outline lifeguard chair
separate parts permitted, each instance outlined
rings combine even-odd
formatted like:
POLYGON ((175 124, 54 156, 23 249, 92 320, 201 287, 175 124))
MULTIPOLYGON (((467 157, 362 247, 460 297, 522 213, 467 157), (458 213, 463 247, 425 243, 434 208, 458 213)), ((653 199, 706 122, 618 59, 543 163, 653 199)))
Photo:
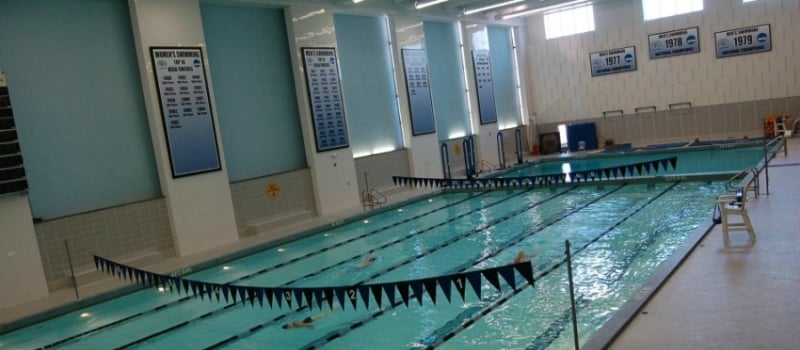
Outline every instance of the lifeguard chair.
POLYGON ((721 221, 723 232, 723 238, 725 246, 728 246, 730 242, 729 235, 729 230, 744 230, 748 232, 751 243, 755 243, 756 236, 746 209, 747 195, 746 197, 747 189, 739 187, 735 195, 724 195, 718 197, 718 204, 720 208, 721 221), (731 222, 729 216, 739 216, 742 222, 731 222))

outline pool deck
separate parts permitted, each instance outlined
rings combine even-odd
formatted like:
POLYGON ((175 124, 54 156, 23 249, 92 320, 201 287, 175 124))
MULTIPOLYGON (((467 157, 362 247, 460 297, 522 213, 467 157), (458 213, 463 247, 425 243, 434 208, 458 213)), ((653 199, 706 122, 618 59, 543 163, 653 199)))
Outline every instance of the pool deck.
MULTIPOLYGON (((800 175, 800 137, 788 140, 789 154, 787 158, 780 152, 770 165, 770 194, 748 200, 748 210, 759 240, 753 245, 747 244, 747 233, 734 231, 731 235, 731 248, 723 246, 721 226, 716 225, 611 345, 611 349, 795 349, 800 342, 800 332, 795 331, 800 321, 800 309, 793 297, 800 288, 800 199, 800 180, 792 176, 800 175)), ((318 217, 275 230, 268 235, 246 237, 238 242, 199 255, 168 258, 155 265, 142 267, 155 272, 164 273, 218 258, 249 247, 266 245, 277 237, 289 237, 303 231, 362 213, 360 206, 334 216, 318 217)), ((128 285, 112 277, 81 286, 79 290, 83 299, 77 303, 72 288, 55 291, 47 298, 0 311, 0 331, 8 324, 21 319, 34 320, 44 311, 91 303, 91 298, 128 285)), ((426 192, 417 190, 402 192, 391 197, 389 204, 398 203, 426 192)), ((762 193, 766 187, 762 174, 762 193)))

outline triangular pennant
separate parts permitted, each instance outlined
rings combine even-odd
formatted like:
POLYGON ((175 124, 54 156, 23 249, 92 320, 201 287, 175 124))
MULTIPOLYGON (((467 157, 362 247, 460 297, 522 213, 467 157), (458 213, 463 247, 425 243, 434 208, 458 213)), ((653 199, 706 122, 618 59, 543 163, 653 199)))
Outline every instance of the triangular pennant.
POLYGON ((441 277, 437 279, 437 281, 440 287, 443 292, 448 303, 451 303, 451 279, 445 276, 446 277, 441 277))
POLYGON ((214 289, 215 285, 209 283, 205 283, 204 289, 206 290, 206 293, 209 299, 211 302, 214 291, 214 289))
POLYGON ((483 276, 499 291, 500 291, 500 287, 497 269, 495 268, 490 268, 492 269, 487 269, 482 271, 483 276))
POLYGON ((382 307, 382 289, 380 284, 369 285, 373 298, 374 298, 379 309, 382 307))
POLYGON ((310 310, 313 309, 313 290, 310 288, 302 288, 302 293, 306 301, 306 304, 310 310))
POLYGON ((561 183, 566 183, 566 174, 563 174, 563 173, 559 175, 559 179, 561 183))
POLYGON ((232 304, 236 304, 237 302, 237 288, 234 286, 228 285, 226 286, 229 291, 230 297, 231 295, 231 300, 232 304))
POLYGON ((182 285, 184 291, 187 295, 188 297, 189 293, 189 280, 182 279, 180 282, 182 285))
POLYGON ((643 167, 641 163, 637 163, 636 165, 635 163, 635 167, 638 175, 641 176, 642 172, 642 167, 643 167))
POLYGON ((324 299, 323 294, 323 289, 321 288, 314 288, 313 291, 314 296, 317 302, 317 307, 318 305, 319 310, 322 310, 322 303, 324 299))
POLYGON ((137 271, 137 280, 143 287, 147 287, 146 274, 144 271, 138 270, 137 271))
POLYGON ((498 267, 497 270, 500 275, 512 289, 516 291, 516 279, 514 273, 514 268, 511 264, 506 266, 498 267))
POLYGON ((116 264, 112 262, 109 261, 107 264, 109 272, 109 274, 114 275, 116 274, 116 264))
POLYGON ((532 262, 524 262, 518 263, 513 265, 514 267, 527 282, 532 286, 534 285, 534 280, 532 266, 532 262))
POLYGON ((368 310, 369 308, 370 291, 370 287, 367 285, 359 285, 358 288, 359 293, 364 304, 365 309, 368 310))
POLYGON ((408 307, 409 295, 409 283, 404 281, 402 282, 398 282, 394 283, 396 286, 400 294, 401 298, 404 303, 406 307, 408 307))
POLYGON ((356 287, 349 287, 345 288, 346 295, 349 301, 350 301, 353 308, 355 311, 357 308, 357 299, 358 299, 357 295, 357 291, 356 287))
POLYGON ((155 274, 148 272, 146 274, 148 283, 150 287, 154 286, 155 282, 155 274))
POLYGON ((458 292, 462 299, 462 301, 465 301, 466 278, 465 274, 457 274, 451 276, 452 283, 455 285, 458 292))
POLYGON ((624 179, 626 176, 626 168, 625 166, 621 166, 617 169, 619 169, 619 172, 624 179))
POLYGON ((240 301, 242 302, 242 305, 246 305, 246 301, 247 297, 246 296, 246 291, 247 293, 246 287, 238 287, 238 286, 234 288, 236 288, 240 297, 240 301))
POLYGON ((412 280, 414 281, 409 281, 409 285, 414 294, 414 295, 417 299, 420 306, 422 306, 423 292, 423 285, 421 280, 412 280))
POLYGON ((481 301, 481 275, 480 271, 472 271, 474 272, 469 272, 465 274, 467 280, 473 289, 479 301, 480 299, 481 301))
POLYGON ((671 157, 673 158, 669 158, 669 162, 674 170, 676 170, 677 161, 677 157, 671 157))
POLYGON ((282 308, 283 302, 283 290, 280 288, 273 288, 272 291, 273 297, 277 305, 277 308, 282 308))
POLYGON ((251 305, 255 305, 252 299, 257 299, 260 306, 261 307, 263 308, 264 304, 263 304, 265 293, 266 292, 264 288, 255 288, 254 291, 255 296, 253 298, 251 295, 251 305))
POLYGON ((344 311, 345 307, 345 288, 343 287, 335 287, 333 288, 339 302, 340 306, 344 311))
POLYGON ((633 165, 629 165, 625 168, 627 168, 627 171, 628 175, 633 176, 634 176, 634 167, 633 165))
POLYGON ((655 160, 651 162, 651 164, 655 172, 658 172, 659 170, 659 161, 655 160))
POLYGON ((610 179, 611 178, 610 173, 611 175, 611 169, 607 168, 606 168, 604 169, 603 170, 603 174, 605 175, 606 179, 610 179))
POLYGON ((645 162, 643 163, 645 172, 647 174, 651 173, 650 172, 650 162, 645 162))
POLYGON ((429 297, 434 305, 436 305, 436 279, 432 278, 426 278, 428 279, 423 279, 422 282, 429 297))
POLYGON ((93 256, 93 257, 96 268, 98 271, 101 270, 100 266, 101 262, 100 258, 98 256, 94 255, 93 256))
POLYGON ((387 301, 390 306, 394 304, 395 300, 395 288, 394 284, 390 283, 384 283, 386 284, 382 284, 382 287, 387 296, 387 301))
MULTIPOLYGON (((299 288, 292 288, 297 305, 298 309, 303 307, 303 290, 299 288)), ((311 305, 309 302, 308 304, 309 308, 311 305)))
POLYGON ((325 288, 324 290, 325 298, 327 299, 329 307, 329 309, 333 310, 333 302, 334 292, 333 288, 325 288))
POLYGON ((614 177, 614 179, 617 179, 619 175, 619 168, 615 167, 613 168, 612 169, 612 173, 614 177))
POLYGON ((662 168, 666 171, 668 166, 668 159, 661 159, 660 162, 662 168))
POLYGON ((398 178, 397 176, 393 176, 392 179, 395 186, 398 186, 398 178))
POLYGON ((260 288, 246 287, 247 294, 250 301, 251 307, 254 307, 257 292, 258 293, 263 293, 263 289, 260 288))
MULTIPOLYGON (((223 285, 221 289, 222 289, 222 294, 225 301, 227 303, 229 302, 229 298, 230 290, 228 286, 227 285, 223 285)), ((235 304, 235 301, 234 302, 235 304)))
POLYGON ((194 281, 188 280, 189 286, 192 292, 192 296, 197 297, 197 285, 194 281))
POLYGON ((291 289, 284 289, 281 294, 284 301, 286 302, 287 306, 287 307, 292 308, 292 305, 293 297, 291 289))
POLYGON ((197 290, 196 296, 198 296, 202 299, 200 300, 204 300, 205 296, 205 287, 204 283, 200 282, 195 282, 195 283, 197 290))

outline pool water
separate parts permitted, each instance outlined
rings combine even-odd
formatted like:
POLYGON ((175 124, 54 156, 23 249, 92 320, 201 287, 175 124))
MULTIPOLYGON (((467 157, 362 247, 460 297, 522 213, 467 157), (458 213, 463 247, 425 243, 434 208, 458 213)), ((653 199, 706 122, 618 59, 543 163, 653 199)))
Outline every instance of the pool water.
MULTIPOLYGON (((466 349, 560 349, 573 347, 563 241, 571 241, 581 343, 587 341, 675 250, 711 213, 716 196, 724 192, 723 183, 663 182, 652 184, 583 185, 523 190, 440 194, 395 208, 184 277, 196 280, 254 286, 320 287, 411 280, 509 264, 520 250, 526 251, 533 264, 536 283, 533 288, 519 281, 516 292, 505 285, 500 293, 487 282, 483 287, 481 301, 468 289, 465 303, 455 292, 449 304, 439 289, 435 306, 426 294, 421 306, 413 296, 406 307, 401 301, 378 308, 372 298, 368 310, 359 302, 358 309, 334 307, 331 312, 305 308, 273 308, 203 300, 148 288, 0 336, 0 349, 54 347, 69 349, 164 348, 299 349, 323 348, 338 349, 466 349), (281 325, 313 315, 323 316, 310 328, 284 330, 281 325), (369 256, 377 260, 367 267, 358 268, 358 263, 369 256)), ((626 157, 628 163, 642 160, 626 157)))

